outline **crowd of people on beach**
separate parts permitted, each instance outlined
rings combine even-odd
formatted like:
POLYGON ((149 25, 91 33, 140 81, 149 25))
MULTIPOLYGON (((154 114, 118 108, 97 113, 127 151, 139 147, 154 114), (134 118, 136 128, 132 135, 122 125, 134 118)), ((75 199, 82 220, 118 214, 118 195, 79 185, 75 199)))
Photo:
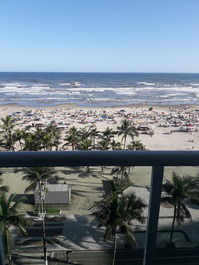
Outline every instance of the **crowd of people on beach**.
MULTIPOLYGON (((182 143, 192 143, 193 150, 193 144, 196 140, 198 134, 190 135, 198 131, 199 123, 199 109, 187 107, 177 108, 171 107, 167 108, 143 107, 125 108, 85 109, 57 107, 58 108, 23 109, 12 112, 8 116, 11 120, 3 118, 0 122, 0 126, 11 126, 12 129, 5 128, 4 132, 1 132, 1 149, 19 150, 91 150, 95 149, 104 150, 119 150, 124 149, 124 143, 121 144, 122 134, 118 136, 118 129, 124 120, 128 121, 128 126, 132 126, 136 131, 136 136, 140 134, 135 148, 135 140, 128 136, 125 145, 125 149, 143 149, 145 144, 148 149, 159 148, 153 145, 156 137, 161 144, 160 134, 166 140, 166 135, 172 134, 178 132, 183 132, 187 139, 181 139, 182 143), (40 147, 35 147, 35 142, 42 139, 43 143, 39 143, 40 147), (107 143, 105 135, 110 134, 111 141, 107 143), (12 130, 11 136, 7 136, 8 130, 12 130), (72 141, 77 141, 79 144, 75 147, 76 144, 72 141), (155 138, 150 140, 147 135, 155 138), (78 141, 74 138, 78 135, 78 141), (144 145, 138 145, 144 141, 144 145), (4 146, 7 141, 7 147, 4 146), (85 143, 82 145, 79 143, 85 143)), ((186 145, 186 149, 192 148, 186 145)), ((175 149, 180 149, 177 145, 175 149)), ((166 141, 170 141, 168 137, 166 141)))
POLYGON ((53 122, 62 130, 69 128, 76 123, 77 127, 90 126, 97 126, 97 127, 101 125, 112 126, 116 125, 121 122, 122 119, 126 119, 130 121, 141 132, 148 131, 152 131, 152 127, 162 127, 171 128, 170 132, 181 131, 187 132, 192 131, 197 131, 199 124, 199 109, 184 108, 178 109, 174 108, 166 111, 156 110, 152 107, 148 108, 128 109, 116 109, 112 108, 107 110, 105 109, 89 109, 91 110, 83 109, 66 109, 62 108, 46 109, 36 109, 20 111, 11 113, 12 116, 22 128, 27 128, 30 126, 37 126, 44 127, 52 122, 53 122))
POLYGON ((145 149, 144 145, 139 141, 134 138, 138 136, 138 130, 129 119, 123 119, 119 125, 114 129, 108 126, 99 131, 95 124, 88 126, 83 125, 83 127, 77 128, 73 122, 70 127, 60 128, 55 119, 51 120, 49 124, 46 120, 45 124, 38 118, 38 114, 35 115, 29 112, 20 117, 32 117, 27 124, 26 120, 20 119, 19 113, 13 115, 9 115, 1 119, 0 129, 1 128, 0 146, 2 150, 15 151, 46 151, 75 150, 124 150, 128 149, 133 150, 141 150, 145 149), (33 123, 39 120, 39 123, 33 123))

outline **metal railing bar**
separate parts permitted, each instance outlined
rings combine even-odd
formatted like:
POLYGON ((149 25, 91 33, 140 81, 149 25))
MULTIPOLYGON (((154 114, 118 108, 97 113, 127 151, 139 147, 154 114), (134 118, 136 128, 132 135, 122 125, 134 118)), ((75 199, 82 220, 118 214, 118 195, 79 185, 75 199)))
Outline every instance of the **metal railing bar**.
POLYGON ((155 255, 156 241, 158 224, 159 216, 160 202, 162 186, 163 177, 164 171, 164 167, 162 166, 153 166, 152 170, 151 183, 151 188, 149 202, 149 211, 148 215, 147 228, 145 244, 144 256, 143 265, 152 265, 154 261, 155 255))
POLYGON ((21 152, 0 152, 0 167, 21 167, 64 166, 72 166, 70 167, 79 166, 132 166, 130 165, 139 166, 160 166, 158 165, 167 166, 199 166, 199 151, 54 151, 50 152, 46 151, 32 152, 23 151, 21 152))

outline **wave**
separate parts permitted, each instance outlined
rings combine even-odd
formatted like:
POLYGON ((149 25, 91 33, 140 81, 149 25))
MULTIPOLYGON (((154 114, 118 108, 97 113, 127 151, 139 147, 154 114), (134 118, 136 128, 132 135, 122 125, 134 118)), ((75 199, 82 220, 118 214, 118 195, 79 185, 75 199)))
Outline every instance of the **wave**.
MULTIPOLYGON (((173 102, 177 104, 177 103, 184 102, 191 102, 196 100, 197 99, 187 98, 182 98, 178 99, 172 98, 168 98, 170 99, 163 99, 160 101, 171 103, 169 102, 173 102)), ((155 102, 159 100, 154 100, 155 102)))
POLYGON ((99 101, 104 102, 104 101, 111 102, 117 101, 119 100, 108 98, 90 98, 86 99, 87 101, 92 102, 101 102, 99 101))
POLYGON ((162 91, 167 92, 165 91, 181 92, 189 92, 187 93, 197 92, 199 88, 199 87, 194 87, 194 88, 190 86, 167 86, 165 87, 162 86, 158 87, 135 87, 134 90, 137 91, 143 91, 143 92, 147 90, 156 91, 162 91))
POLYGON ((142 85, 155 86, 157 84, 153 82, 137 82, 137 84, 142 85))
POLYGON ((151 86, 139 87, 133 86, 135 87, 129 86, 131 87, 124 87, 126 88, 120 87, 116 87, 118 88, 112 87, 90 87, 72 88, 66 90, 71 91, 79 91, 98 92, 113 91, 116 93, 122 93, 131 91, 132 92, 143 91, 148 90, 161 91, 165 91, 184 92, 197 92, 199 88, 199 85, 198 87, 186 86, 151 86))
POLYGON ((191 86, 199 86, 199 83, 190 83, 191 86))
POLYGON ((50 87, 48 86, 41 86, 35 85, 37 86, 32 86, 33 89, 41 89, 39 90, 46 89, 50 89, 50 87))
POLYGON ((137 94, 136 91, 119 91, 121 92, 116 92, 117 95, 136 95, 137 94))
POLYGON ((71 88, 67 90, 74 91, 82 91, 97 92, 112 91, 116 90, 118 88, 108 87, 80 87, 76 88, 71 88))
POLYGON ((120 99, 104 97, 105 98, 90 98, 86 99, 87 101, 92 102, 106 102, 104 101, 109 102, 132 102, 132 99, 120 99))
POLYGON ((7 82, 5 83, 0 83, 2 86, 17 86, 24 85, 24 84, 13 82, 7 82))
POLYGON ((70 83, 61 83, 58 85, 63 86, 70 86, 72 84, 70 83))
MULTIPOLYGON (((199 88, 199 84, 197 83, 192 83, 189 85, 175 85, 163 84, 161 85, 156 83, 142 82, 137 82, 140 83, 147 85, 143 87, 136 86, 118 87, 113 87, 109 86, 105 87, 73 87, 61 88, 54 86, 50 86, 49 84, 45 84, 41 83, 34 85, 30 85, 11 82, 13 83, 0 83, 0 89, 9 90, 15 89, 18 90, 27 90, 31 91, 31 89, 46 90, 53 90, 57 92, 59 92, 59 90, 64 91, 80 91, 96 92, 113 91, 117 92, 119 91, 121 92, 129 90, 135 91, 150 90, 167 90, 180 91, 184 91, 193 92, 198 90, 199 88)), ((69 83, 63 83, 62 85, 71 84, 69 83)))
POLYGON ((164 98, 176 97, 181 96, 187 96, 187 94, 185 93, 172 93, 164 95, 159 95, 159 97, 164 98))
POLYGON ((9 89, 1 89, 0 87, 0 93, 8 94, 11 93, 15 93, 17 96, 17 94, 19 95, 23 95, 23 94, 25 95, 38 94, 38 95, 42 93, 44 94, 46 93, 42 92, 39 90, 38 89, 35 91, 30 92, 29 90, 22 90, 14 88, 7 90, 9 89))
POLYGON ((157 83, 142 82, 143 86, 111 87, 61 87, 53 85, 45 84, 41 82, 34 85, 30 85, 13 82, 10 83, 0 83, 0 89, 1 97, 6 103, 11 101, 19 103, 23 101, 23 105, 27 101, 30 105, 32 100, 34 104, 41 104, 41 101, 51 104, 56 104, 61 102, 59 101, 68 102, 76 101, 78 105, 89 104, 103 105, 110 104, 149 104, 175 104, 185 103, 189 104, 199 102, 199 85, 195 83, 195 87, 190 84, 185 86, 164 84, 163 86, 157 83))
MULTIPOLYGON (((79 99, 72 97, 65 98, 61 97, 39 97, 41 98, 36 97, 34 98, 28 98, 27 100, 31 101, 32 100, 38 101, 47 100, 61 100, 65 101, 70 100, 84 100, 84 98, 77 98, 79 99)), ((26 98, 25 99, 26 101, 26 98)))

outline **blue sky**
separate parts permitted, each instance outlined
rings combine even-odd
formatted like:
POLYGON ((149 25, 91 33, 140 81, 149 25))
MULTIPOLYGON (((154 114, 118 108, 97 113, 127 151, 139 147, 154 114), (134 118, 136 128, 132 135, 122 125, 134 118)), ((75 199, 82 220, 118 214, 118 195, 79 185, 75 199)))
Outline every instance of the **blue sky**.
POLYGON ((0 71, 55 71, 78 72, 199 72, 199 0, 0 0, 0 71))

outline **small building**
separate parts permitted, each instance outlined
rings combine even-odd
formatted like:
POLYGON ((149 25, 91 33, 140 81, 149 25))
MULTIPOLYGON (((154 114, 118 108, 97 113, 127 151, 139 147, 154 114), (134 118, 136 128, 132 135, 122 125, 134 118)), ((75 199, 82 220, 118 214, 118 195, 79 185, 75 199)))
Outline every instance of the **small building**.
MULTIPOLYGON (((71 185, 67 184, 47 184, 46 187, 46 194, 44 202, 49 205, 52 204, 70 204, 71 200, 71 185)), ((39 204, 40 203, 39 192, 39 188, 37 187, 35 191, 35 196, 34 194, 35 200, 35 204, 39 204)))

